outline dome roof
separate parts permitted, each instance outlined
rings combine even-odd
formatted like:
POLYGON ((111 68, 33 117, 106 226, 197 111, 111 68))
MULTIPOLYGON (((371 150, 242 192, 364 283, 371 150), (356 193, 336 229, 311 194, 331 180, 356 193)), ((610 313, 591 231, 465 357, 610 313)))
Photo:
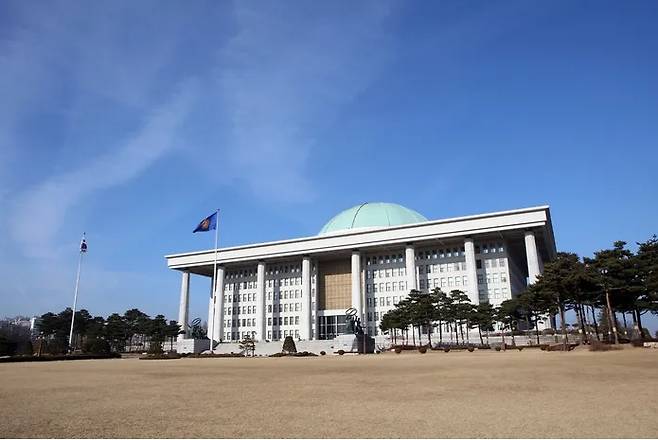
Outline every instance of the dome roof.
POLYGON ((374 228, 387 227, 428 221, 424 216, 415 211, 397 204, 389 203, 364 203, 342 211, 325 224, 319 234, 322 235, 330 234, 363 228, 374 228))

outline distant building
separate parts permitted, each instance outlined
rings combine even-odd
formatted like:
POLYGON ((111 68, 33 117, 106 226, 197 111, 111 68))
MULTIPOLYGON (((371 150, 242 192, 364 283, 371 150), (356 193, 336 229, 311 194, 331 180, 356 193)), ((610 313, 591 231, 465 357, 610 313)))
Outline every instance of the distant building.
MULTIPOLYGON (((399 205, 387 203, 364 203, 341 212, 324 225, 317 236, 223 248, 219 249, 217 257, 218 294, 214 303, 210 300, 208 321, 215 341, 234 342, 248 335, 258 340, 280 340, 288 336, 303 340, 332 339, 344 329, 346 308, 354 307, 369 335, 378 335, 381 317, 414 289, 426 291, 439 287, 446 292, 456 289, 466 292, 473 303, 488 302, 496 305, 519 294, 543 271, 543 262, 555 257, 556 249, 549 207, 544 206, 431 221, 417 212, 399 205)), ((214 249, 166 256, 168 267, 182 272, 179 322, 188 322, 189 281, 192 274, 211 279, 213 275, 214 249)))

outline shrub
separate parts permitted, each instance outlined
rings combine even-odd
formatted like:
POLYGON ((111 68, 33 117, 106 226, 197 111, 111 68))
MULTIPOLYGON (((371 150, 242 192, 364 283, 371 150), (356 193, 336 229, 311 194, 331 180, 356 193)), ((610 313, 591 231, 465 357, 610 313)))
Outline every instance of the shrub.
POLYGON ((418 348, 418 350, 421 354, 425 354, 427 352, 427 348, 424 346, 422 346, 418 348))
POLYGON ((396 352, 394 353, 400 354, 402 351, 402 347, 396 346, 398 347, 395 347, 394 351, 396 352))
POLYGON ((320 354, 322 356, 326 355, 326 352, 325 351, 321 351, 320 354))
POLYGON ((296 346, 294 340, 291 336, 286 336, 288 337, 285 337, 283 345, 282 350, 285 353, 296 353, 297 351, 296 346))
POLYGON ((589 348, 589 351, 597 352, 604 351, 620 350, 621 348, 620 346, 607 344, 599 341, 597 340, 593 340, 589 348))
POLYGON ((83 349, 83 353, 104 354, 111 352, 110 344, 106 340, 98 338, 91 338, 84 342, 83 349))
POLYGON ((151 341, 149 348, 147 352, 150 355, 162 355, 163 351, 161 343, 159 343, 155 341, 151 341))
POLYGON ((338 354, 342 356, 343 355, 345 354, 345 351, 341 349, 342 350, 338 350, 338 354))
POLYGON ((182 357, 180 354, 174 353, 162 353, 158 354, 151 354, 144 356, 139 357, 140 360, 160 360, 179 359, 182 357))
POLYGON ((501 347, 500 346, 496 346, 495 349, 495 351, 499 351, 497 352, 501 351, 501 347))
POLYGON ((472 352, 476 349, 472 346, 469 346, 468 349, 469 352, 472 352))
POLYGON ((68 348, 66 341, 59 339, 53 339, 46 342, 45 353, 53 355, 58 355, 66 353, 68 348))
POLYGON ((444 346, 443 351, 447 353, 448 352, 450 351, 450 347, 445 347, 444 346))

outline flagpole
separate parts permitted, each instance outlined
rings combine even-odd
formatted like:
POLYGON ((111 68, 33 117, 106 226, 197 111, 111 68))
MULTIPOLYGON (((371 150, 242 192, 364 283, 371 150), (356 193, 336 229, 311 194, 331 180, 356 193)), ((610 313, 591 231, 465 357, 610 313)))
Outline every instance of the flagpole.
MULTIPOLYGON (((75 316, 76 311, 78 294, 81 269, 82 258, 84 253, 81 247, 80 252, 79 261, 77 271, 76 282, 75 286, 73 307, 72 312, 72 316, 70 328, 69 339, 69 352, 73 352, 72 341, 73 332, 75 316)), ((85 238, 85 233, 83 233, 83 241, 85 238)))
POLYGON ((218 241, 219 217, 219 209, 216 210, 215 234, 214 253, 213 276, 212 309, 211 315, 212 317, 210 340, 210 353, 213 354, 214 352, 214 343, 215 321, 215 307, 217 299, 217 263, 218 241))

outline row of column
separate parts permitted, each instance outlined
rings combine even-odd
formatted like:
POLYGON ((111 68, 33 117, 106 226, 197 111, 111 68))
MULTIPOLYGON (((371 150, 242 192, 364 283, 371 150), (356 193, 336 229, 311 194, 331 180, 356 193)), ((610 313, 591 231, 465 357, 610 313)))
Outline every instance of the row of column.
MULTIPOLYGON (((312 316, 317 316, 317 309, 313 315, 311 293, 311 261, 309 256, 302 256, 302 307, 300 319, 300 338, 304 340, 318 337, 318 328, 316 324, 316 335, 312 335, 312 316)), ((224 266, 217 266, 215 291, 210 300, 209 309, 209 333, 214 341, 219 341, 223 339, 224 326, 224 280, 225 270, 224 266)), ((361 254, 360 250, 353 250, 351 257, 351 299, 352 307, 356 309, 363 323, 366 324, 366 304, 362 282, 361 254)), ((266 336, 265 262, 259 260, 257 268, 257 283, 256 340, 264 340, 266 336)), ((479 296, 474 241, 469 237, 464 240, 465 259, 468 281, 467 295, 473 304, 479 304, 479 296)), ((541 273, 541 260, 537 250, 534 232, 525 230, 524 238, 525 244, 529 284, 533 283, 541 273)), ((417 290, 415 247, 410 243, 405 246, 405 260, 408 290, 417 290)), ((190 272, 183 271, 182 278, 179 311, 179 323, 187 323, 189 312, 189 292, 190 272)), ((184 333, 179 335, 178 340, 189 337, 189 328, 185 324, 184 333)))

